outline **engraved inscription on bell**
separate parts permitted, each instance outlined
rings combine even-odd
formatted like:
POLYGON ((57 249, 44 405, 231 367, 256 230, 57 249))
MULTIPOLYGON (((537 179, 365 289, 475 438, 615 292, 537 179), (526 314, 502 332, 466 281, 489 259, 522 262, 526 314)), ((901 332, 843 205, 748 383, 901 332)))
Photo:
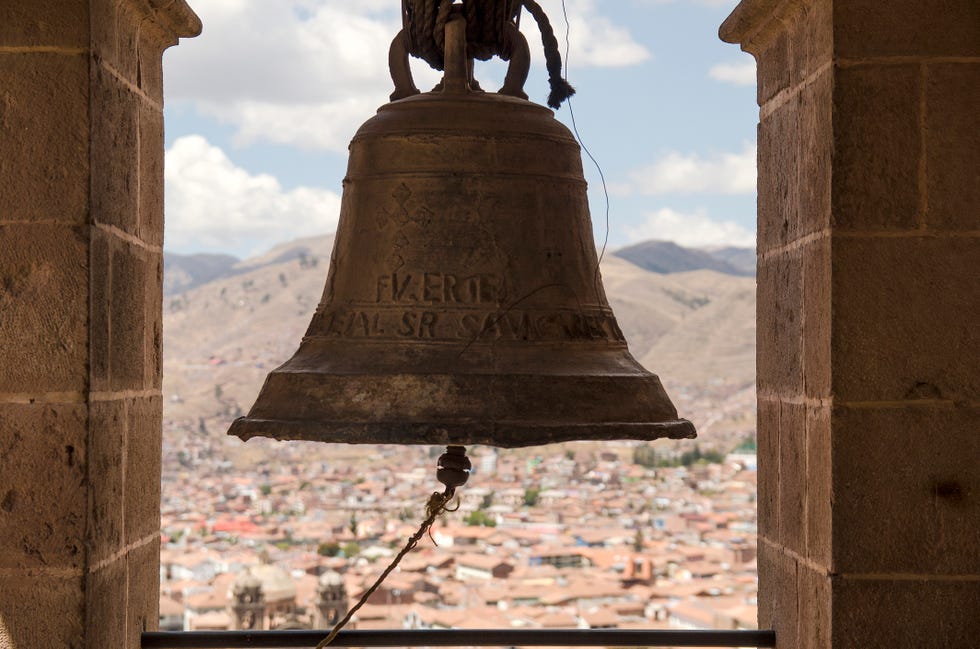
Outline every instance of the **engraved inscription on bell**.
POLYGON ((502 311, 446 311, 389 309, 341 310, 332 309, 323 312, 323 335, 336 338, 418 339, 460 342, 498 341, 503 340, 532 342, 558 340, 604 340, 612 342, 625 342, 613 315, 587 315, 571 312, 534 312, 522 310, 502 311))

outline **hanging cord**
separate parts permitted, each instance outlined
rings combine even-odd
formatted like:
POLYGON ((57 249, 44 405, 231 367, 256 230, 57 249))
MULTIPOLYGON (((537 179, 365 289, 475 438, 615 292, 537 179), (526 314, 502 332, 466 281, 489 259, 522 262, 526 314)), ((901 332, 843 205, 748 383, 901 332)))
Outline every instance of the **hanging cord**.
POLYGON ((458 507, 450 509, 447 505, 454 499, 456 487, 461 486, 467 481, 471 465, 470 460, 466 457, 464 448, 460 446, 449 446, 446 453, 438 459, 437 479, 446 486, 445 491, 432 493, 426 504, 426 516, 419 528, 408 540, 405 545, 361 598, 333 628, 327 636, 317 644, 315 649, 323 649, 328 646, 389 575, 398 565, 404 556, 417 546, 418 543, 428 532, 431 540, 431 526, 442 513, 456 511, 458 507))
MULTIPOLYGON (((594 282, 597 295, 599 299, 599 286, 601 285, 600 266, 607 248, 610 228, 610 202, 608 189, 602 168, 582 139, 579 133, 571 99, 569 97, 568 106, 574 134, 579 144, 595 167, 599 175, 603 189, 605 209, 605 228, 603 242, 598 257, 594 275, 594 282)), ((565 74, 567 78, 570 56, 570 24, 567 11, 566 1, 562 0, 562 11, 565 24, 565 74)))

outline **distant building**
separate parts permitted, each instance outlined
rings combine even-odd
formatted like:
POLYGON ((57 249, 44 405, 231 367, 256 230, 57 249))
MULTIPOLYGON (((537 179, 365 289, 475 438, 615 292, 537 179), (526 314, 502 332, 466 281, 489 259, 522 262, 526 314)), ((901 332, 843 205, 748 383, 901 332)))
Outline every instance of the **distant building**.
POLYGON ((234 629, 243 630, 269 630, 281 627, 296 610, 296 589, 295 582, 282 568, 269 564, 261 564, 246 569, 237 577, 231 588, 231 619, 234 629))
POLYGON ((348 598, 345 585, 342 576, 337 572, 328 570, 321 575, 317 587, 317 594, 313 622, 314 628, 322 629, 334 626, 346 613, 348 609, 348 598))
POLYGON ((455 573, 456 579, 463 581, 475 579, 479 580, 506 579, 514 569, 513 564, 498 557, 479 555, 467 555, 457 559, 455 573))

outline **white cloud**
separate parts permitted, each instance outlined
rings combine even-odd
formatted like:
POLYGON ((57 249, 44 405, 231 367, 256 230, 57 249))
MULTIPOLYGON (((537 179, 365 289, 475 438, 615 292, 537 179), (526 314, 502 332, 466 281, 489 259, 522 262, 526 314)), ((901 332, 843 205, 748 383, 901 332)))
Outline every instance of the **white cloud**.
POLYGON ((678 193, 750 194, 756 192, 756 145, 747 143, 740 153, 722 153, 707 157, 670 151, 655 163, 630 172, 629 192, 650 195, 678 193))
POLYGON ((167 51, 167 99, 192 101, 204 113, 236 128, 236 143, 243 144, 262 140, 302 147, 343 151, 358 125, 372 115, 377 107, 385 102, 391 90, 387 72, 387 49, 399 26, 397 3, 296 0, 289 2, 268 2, 264 0, 214 0, 195 5, 205 25, 202 35, 167 51))
POLYGON ((645 0, 649 4, 666 4, 680 1, 680 2, 711 7, 725 7, 734 8, 741 0, 645 0))
POLYGON ((756 238, 754 233, 736 223, 729 221, 719 221, 709 218, 702 209, 686 215, 666 207, 653 212, 647 213, 642 224, 634 228, 627 228, 627 235, 631 242, 635 242, 653 239, 672 241, 680 245, 688 247, 731 246, 748 247, 755 247, 756 238))
POLYGON ((276 241, 331 232, 335 230, 339 213, 340 198, 336 193, 318 188, 300 187, 285 191, 276 178, 267 174, 252 174, 234 164, 223 151, 197 134, 178 138, 166 153, 165 164, 166 220, 166 249, 180 252, 219 251, 244 256, 263 250, 276 241))
POLYGON ((724 63, 718 64, 710 68, 709 72, 709 76, 713 79, 741 86, 750 86, 756 84, 756 67, 755 60, 751 58, 737 63, 724 63))
MULTIPOLYGON (((595 0, 566 0, 570 48, 568 56, 574 78, 574 67, 621 67, 635 65, 651 58, 650 51, 635 41, 626 27, 617 25, 601 14, 595 0)), ((565 33, 565 20, 561 0, 541 0, 541 4, 549 18, 559 43, 563 58, 566 52, 565 33)), ((522 17, 521 27, 528 40, 535 65, 544 65, 540 36, 534 19, 525 11, 522 17)))
MULTIPOLYGON (((401 26, 397 0, 289 0, 281 3, 264 0, 200 0, 194 4, 204 23, 202 36, 184 41, 166 54, 167 100, 193 102, 202 112, 236 128, 236 143, 243 144, 262 140, 308 148, 344 151, 356 128, 386 102, 392 89, 387 67, 387 54, 390 42, 401 26)), ((635 64, 649 57, 649 53, 631 37, 628 30, 603 16, 596 0, 567 0, 572 34, 571 58, 574 66, 618 66, 635 64)), ((537 65, 543 66, 539 32, 533 19, 525 12, 521 23, 537 65)), ((441 76, 416 60, 413 65, 417 85, 424 90, 432 87, 441 76)), ((559 1, 549 0, 544 3, 560 41, 564 42, 564 22, 559 1)), ((543 101, 548 89, 529 89, 529 94, 543 101)))

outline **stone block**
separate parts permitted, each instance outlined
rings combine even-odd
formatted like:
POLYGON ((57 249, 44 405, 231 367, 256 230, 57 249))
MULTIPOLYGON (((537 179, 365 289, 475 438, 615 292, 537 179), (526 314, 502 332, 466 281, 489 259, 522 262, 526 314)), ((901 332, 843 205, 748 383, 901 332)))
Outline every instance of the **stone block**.
POLYGON ((66 2, 55 0, 5 0, 0 5, 0 47, 38 47, 87 48, 89 43, 88 20, 88 5, 83 2, 66 2))
POLYGON ((757 65, 757 102, 761 107, 781 91, 789 87, 791 78, 789 62, 789 53, 790 43, 789 36, 784 32, 780 32, 764 47, 760 49, 756 55, 757 65))
POLYGON ((91 46, 94 52, 102 61, 110 66, 132 85, 139 85, 138 70, 138 36, 143 19, 138 8, 138 3, 131 0, 90 0, 92 29, 91 46))
POLYGON ((152 246, 162 246, 164 233, 164 133, 163 114, 158 108, 146 102, 141 102, 139 110, 139 164, 140 178, 139 201, 139 226, 138 235, 141 240, 152 246))
POLYGON ((921 77, 918 64, 898 64, 836 68, 834 83, 834 118, 833 221, 836 228, 843 230, 905 230, 917 228, 920 214, 919 161, 921 153, 919 126, 921 77))
POLYGON ((789 77, 788 87, 798 90, 807 75, 808 61, 808 41, 807 34, 810 26, 805 22, 804 4, 799 2, 798 6, 793 6, 784 16, 782 22, 783 33, 785 33, 788 40, 786 64, 788 69, 789 77))
POLYGON ((2 616, 0 623, 0 647, 12 649, 56 648, 63 649, 84 649, 84 594, 81 576, 65 578, 53 577, 26 573, 22 576, 5 575, 0 590, 0 609, 2 616))
POLYGON ((144 387, 144 370, 146 359, 144 345, 147 284, 149 280, 148 265, 143 250, 127 242, 115 241, 112 247, 111 271, 110 320, 111 343, 109 352, 110 364, 110 382, 112 390, 140 389, 144 387))
POLYGON ((91 403, 89 415, 89 489, 88 493, 89 517, 87 536, 90 563, 99 563, 119 551, 123 545, 123 490, 124 444, 127 422, 126 408, 123 400, 95 401, 91 403))
POLYGON ((779 503, 779 422, 780 402, 774 399, 760 398, 757 404, 757 452, 758 456, 757 485, 757 515, 759 536, 778 543, 779 503))
POLYGON ((779 424, 779 478, 778 491, 779 507, 778 540, 780 544, 800 556, 805 556, 806 533, 807 529, 806 514, 806 480, 807 476, 806 457, 807 444, 806 433, 806 409, 804 404, 783 402, 780 407, 779 424))
POLYGON ((87 426, 85 405, 77 404, 0 404, 0 556, 0 569, 12 570, 45 567, 79 570, 84 566, 84 542, 86 522, 86 442, 87 426))
POLYGON ((130 234, 137 235, 139 202, 139 156, 138 125, 140 100, 127 86, 103 66, 92 65, 92 126, 91 149, 93 165, 91 169, 92 204, 91 217, 94 222, 115 226, 130 234))
POLYGON ((980 56, 980 39, 976 36, 980 21, 980 4, 973 0, 944 0, 940 6, 915 0, 893 0, 887 3, 876 0, 849 0, 845 2, 834 2, 834 49, 838 57, 859 59, 869 57, 902 56, 980 56))
POLYGON ((833 390, 836 402, 940 399, 977 402, 980 391, 980 377, 976 365, 976 350, 980 348, 980 329, 975 325, 980 309, 980 294, 977 290, 977 279, 980 275, 980 239, 964 237, 911 237, 863 238, 834 237, 832 253, 834 273, 832 292, 832 370, 833 390))
POLYGON ((938 575, 980 575, 980 524, 980 474, 977 470, 980 446, 977 424, 980 419, 980 407, 915 405, 903 408, 835 407, 833 414, 833 546, 835 571, 842 573, 900 573, 938 575))
POLYGON ((808 406, 806 413, 806 468, 805 472, 806 522, 806 556, 815 564, 828 570, 832 569, 832 515, 833 483, 831 443, 832 438, 830 408, 821 406, 808 406))
POLYGON ((831 326, 832 322, 831 303, 832 262, 830 236, 810 241, 802 250, 803 274, 803 303, 802 326, 803 350, 802 370, 805 395, 812 398, 825 398, 831 395, 831 326))
POLYGON ((108 391, 110 384, 110 344, 111 268, 111 244, 116 238, 103 230, 91 228, 90 277, 89 356, 89 372, 90 390, 95 391, 108 391))
POLYGON ((128 582, 126 638, 126 647, 139 647, 140 632, 158 630, 159 624, 160 544, 158 536, 147 544, 135 549, 126 556, 128 582))
POLYGON ((977 604, 980 600, 980 581, 953 581, 904 579, 891 581, 883 580, 848 579, 846 575, 833 580, 833 617, 832 640, 834 649, 866 649, 870 647, 886 647, 890 649, 970 649, 976 647, 978 629, 977 604))
POLYGON ((832 592, 831 577, 826 573, 801 564, 798 569, 798 577, 797 608, 800 613, 798 617, 799 627, 796 648, 801 649, 831 649, 832 592))
POLYGON ((147 252, 147 260, 150 266, 146 291, 144 339, 144 347, 146 354, 144 370, 144 385, 149 388, 161 389, 162 381, 163 348, 162 337, 163 261, 162 252, 147 252))
POLYGON ((833 133, 833 73, 828 69, 801 88, 799 110, 799 179, 799 222, 797 228, 791 228, 791 236, 795 238, 827 230, 831 221, 831 180, 834 150, 833 133))
POLYGON ((980 62, 966 63, 932 64, 927 67, 926 78, 925 164, 927 176, 927 224, 930 229, 949 230, 977 230, 980 225, 980 109, 980 62))
POLYGON ((804 38, 805 64, 805 76, 808 76, 833 59, 833 8, 834 2, 830 0, 811 0, 802 4, 802 22, 805 26, 804 38))
POLYGON ((0 225, 0 275, 4 280, 0 285, 0 366, 0 392, 22 393, 65 392, 81 391, 86 387, 88 339, 85 315, 88 310, 88 243, 84 229, 56 224, 23 224, 0 225))
POLYGON ((758 569, 760 577, 758 595, 758 614, 759 628, 776 630, 777 649, 790 649, 798 646, 796 642, 799 616, 797 604, 798 590, 798 564, 778 548, 766 543, 760 543, 758 547, 758 569))
POLYGON ((139 642, 126 644, 127 602, 127 562, 125 558, 118 558, 113 561, 101 566, 86 575, 86 617, 85 621, 86 647, 90 649, 101 649, 131 647, 139 647, 139 642))
MULTIPOLYGON (((89 191, 89 64, 85 54, 71 55, 38 52, 24 53, 0 52, 0 77, 3 88, 0 94, 0 140, 3 144, 0 159, 0 221, 62 221, 69 224, 84 224, 88 213, 89 191)), ((6 29, 2 13, 10 10, 3 2, 0 11, 0 35, 6 29)), ((22 9, 22 3, 18 0, 12 10, 22 9)))
POLYGON ((146 96, 159 106, 163 105, 163 85, 162 60, 165 49, 177 43, 177 39, 170 33, 158 27, 155 23, 144 21, 141 26, 139 34, 139 86, 146 96))
POLYGON ((149 535, 159 534, 161 493, 160 470, 162 459, 162 399, 158 397, 147 397, 128 401, 128 414, 127 437, 125 447, 125 487, 124 538, 127 545, 139 542, 149 535))
POLYGON ((802 330, 802 258, 797 250, 760 261, 757 280, 757 384, 761 392, 795 396, 802 394, 802 353, 803 349, 802 330))
POLYGON ((794 96, 772 113, 761 120, 758 130, 758 248, 761 254, 795 240, 799 231, 800 213, 800 196, 798 176, 799 166, 799 142, 801 103, 799 96, 794 96))

